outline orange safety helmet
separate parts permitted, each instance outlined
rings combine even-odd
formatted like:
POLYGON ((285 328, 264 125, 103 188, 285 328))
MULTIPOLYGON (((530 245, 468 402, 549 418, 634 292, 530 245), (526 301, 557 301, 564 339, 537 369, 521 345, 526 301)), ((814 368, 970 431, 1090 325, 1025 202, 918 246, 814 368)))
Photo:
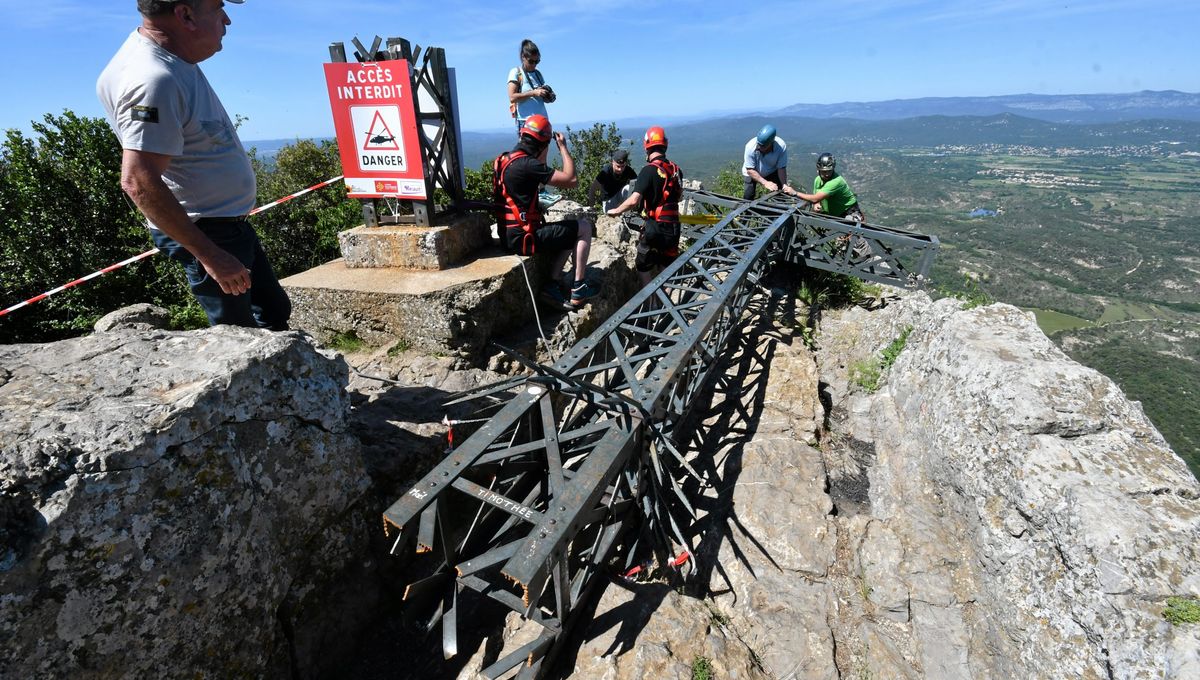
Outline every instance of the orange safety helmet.
POLYGON ((539 114, 534 114, 525 119, 524 123, 520 130, 520 135, 527 135, 541 142, 547 142, 551 139, 552 129, 550 122, 546 116, 539 114))
POLYGON ((667 137, 664 129, 659 126, 654 126, 647 129, 644 138, 644 148, 647 150, 654 147, 668 147, 668 142, 667 137))

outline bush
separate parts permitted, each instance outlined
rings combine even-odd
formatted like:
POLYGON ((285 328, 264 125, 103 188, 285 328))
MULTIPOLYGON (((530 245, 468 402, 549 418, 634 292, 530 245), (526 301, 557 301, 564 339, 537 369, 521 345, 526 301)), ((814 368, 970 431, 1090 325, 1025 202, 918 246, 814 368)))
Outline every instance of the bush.
POLYGON ((715 193, 740 199, 743 194, 744 181, 741 172, 741 164, 738 162, 730 162, 720 170, 710 190, 715 193))
MULTIPOLYGON (((46 114, 42 122, 33 122, 34 138, 27 138, 18 130, 8 130, 0 154, 0 289, 6 294, 0 305, 8 306, 153 248, 144 220, 120 188, 121 148, 104 119, 80 117, 68 110, 60 116, 46 114)), ((125 267, 0 318, 0 343, 52 341, 88 332, 99 317, 118 308, 142 301, 167 307, 180 322, 188 320, 193 303, 180 267, 163 257, 153 257, 125 267)))
MULTIPOLYGON (((144 218, 120 188, 122 150, 104 119, 80 117, 65 110, 61 116, 46 115, 43 122, 33 124, 34 138, 9 129, 0 152, 0 289, 6 294, 0 305, 8 306, 153 248, 144 218)), ((100 316, 133 303, 147 302, 168 308, 174 328, 190 328, 207 326, 206 318, 190 293, 181 267, 161 255, 120 269, 0 318, 0 343, 52 341, 87 333, 100 316)), ((362 222, 359 202, 347 199, 340 183, 313 192, 251 218, 276 271, 281 278, 339 257, 336 233, 362 222)), ((341 174, 336 143, 304 141, 282 148, 271 165, 250 153, 257 178, 260 205, 341 174)))
POLYGON ((852 276, 831 272, 813 267, 805 267, 802 279, 797 291, 797 297, 809 307, 832 308, 843 308, 860 302, 867 296, 868 286, 862 280, 852 276))
POLYGON ((1192 598, 1178 597, 1168 597, 1167 606, 1163 613, 1164 618, 1173 625, 1200 623, 1200 601, 1192 598))
MULTIPOLYGON (((254 216, 251 220, 278 277, 282 278, 317 266, 341 256, 336 234, 362 223, 361 203, 346 197, 343 183, 335 183, 254 216)), ((251 149, 250 156, 257 177, 259 205, 264 205, 294 192, 342 174, 337 142, 327 140, 318 144, 311 140, 298 140, 293 144, 283 147, 269 165, 251 149)))
POLYGON ((592 128, 576 131, 567 126, 566 133, 569 151, 575 163, 578 183, 574 189, 560 190, 562 195, 566 198, 586 206, 587 190, 598 173, 611 158, 611 152, 621 146, 622 140, 615 123, 595 123, 592 128))

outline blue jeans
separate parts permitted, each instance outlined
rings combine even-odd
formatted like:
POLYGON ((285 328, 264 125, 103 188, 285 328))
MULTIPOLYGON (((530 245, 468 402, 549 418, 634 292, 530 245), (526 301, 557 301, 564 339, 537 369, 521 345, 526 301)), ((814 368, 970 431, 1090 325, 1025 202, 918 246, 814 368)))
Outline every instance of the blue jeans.
POLYGON ((151 230, 152 238, 160 250, 183 265, 191 291, 206 313, 211 325, 227 324, 280 331, 287 330, 291 311, 290 300, 278 281, 255 232, 247 221, 230 218, 202 219, 195 224, 213 243, 236 257, 251 272, 251 287, 247 293, 240 295, 226 294, 193 255, 181 245, 159 230, 151 230))

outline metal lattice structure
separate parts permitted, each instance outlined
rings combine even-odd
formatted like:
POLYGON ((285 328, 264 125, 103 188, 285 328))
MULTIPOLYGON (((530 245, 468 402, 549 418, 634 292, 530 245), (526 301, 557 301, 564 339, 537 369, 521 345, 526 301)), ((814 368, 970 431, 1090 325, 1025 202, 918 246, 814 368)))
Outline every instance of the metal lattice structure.
POLYGON ((704 484, 679 448, 679 427, 700 395, 769 264, 777 258, 822 252, 813 261, 830 268, 842 265, 856 272, 885 265, 907 285, 925 274, 904 264, 910 258, 927 267, 937 239, 815 218, 800 204, 772 194, 752 203, 694 190, 688 196, 698 208, 723 215, 719 223, 694 234, 693 245, 602 325, 549 368, 528 364, 533 374, 464 395, 460 400, 498 399, 499 411, 384 513, 385 528, 397 533, 393 553, 416 541, 417 551, 435 556, 434 574, 410 586, 404 599, 434 601, 430 627, 441 621, 444 655, 456 655, 459 602, 465 588, 502 602, 541 629, 536 639, 497 661, 483 673, 494 678, 524 664, 519 677, 535 677, 552 648, 574 621, 599 571, 628 568, 638 556, 653 551, 660 565, 675 565, 684 576, 694 569, 690 525, 697 517, 690 498, 704 484), (870 244, 866 250, 849 244, 856 235, 870 244), (917 244, 901 254, 902 239, 914 239, 917 244))

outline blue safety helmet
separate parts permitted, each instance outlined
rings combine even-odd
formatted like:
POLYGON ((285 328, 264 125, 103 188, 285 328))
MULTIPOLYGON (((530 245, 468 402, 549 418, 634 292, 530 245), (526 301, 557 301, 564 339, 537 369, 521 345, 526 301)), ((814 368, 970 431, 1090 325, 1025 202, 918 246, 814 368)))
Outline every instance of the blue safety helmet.
POLYGON ((761 128, 756 137, 758 146, 766 146, 774 142, 777 132, 776 128, 770 124, 766 124, 761 128))

